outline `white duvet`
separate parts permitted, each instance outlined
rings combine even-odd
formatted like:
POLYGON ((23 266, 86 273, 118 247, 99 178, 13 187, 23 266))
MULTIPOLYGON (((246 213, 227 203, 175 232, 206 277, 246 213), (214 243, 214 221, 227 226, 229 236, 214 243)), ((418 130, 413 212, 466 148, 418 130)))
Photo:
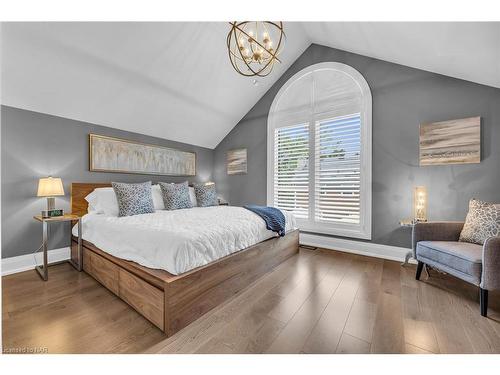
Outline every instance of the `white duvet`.
MULTIPOLYGON (((274 232, 267 230, 264 220, 254 213, 241 207, 225 206, 216 206, 212 207, 198 207, 170 211, 160 210, 154 213, 123 217, 108 216, 103 214, 89 213, 82 218, 82 237, 104 251, 116 257, 136 262, 146 267, 165 270, 172 274, 177 275, 206 264, 275 236, 274 232)), ((287 232, 296 228, 296 222, 292 212, 282 211, 285 215, 287 232)), ((77 236, 77 230, 73 227, 73 234, 77 236)))

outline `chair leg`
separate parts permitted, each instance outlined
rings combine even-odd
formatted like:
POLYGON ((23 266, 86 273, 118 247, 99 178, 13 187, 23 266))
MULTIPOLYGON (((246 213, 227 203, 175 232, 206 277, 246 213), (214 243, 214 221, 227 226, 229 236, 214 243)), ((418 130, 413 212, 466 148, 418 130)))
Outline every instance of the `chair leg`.
POLYGON ((423 269, 424 263, 419 261, 418 261, 416 273, 416 280, 419 280, 423 269))
POLYGON ((481 314, 484 318, 485 317, 487 316, 488 300, 488 290, 487 290, 480 288, 480 308, 481 314))

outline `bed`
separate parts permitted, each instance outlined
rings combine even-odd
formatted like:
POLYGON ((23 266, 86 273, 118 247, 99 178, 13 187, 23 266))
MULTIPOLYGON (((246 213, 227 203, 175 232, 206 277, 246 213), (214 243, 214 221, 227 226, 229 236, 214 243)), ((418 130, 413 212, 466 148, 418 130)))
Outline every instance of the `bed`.
MULTIPOLYGON (((168 336, 172 335, 235 294, 294 254, 298 252, 298 231, 289 226, 285 237, 270 237, 260 229, 261 219, 251 212, 245 213, 238 211, 245 209, 225 206, 187 209, 176 212, 158 212, 137 218, 104 219, 100 217, 88 217, 85 197, 96 188, 112 186, 104 183, 73 183, 71 187, 71 203, 72 213, 87 217, 83 220, 84 239, 83 244, 83 270, 131 306, 168 336), (159 251, 159 246, 165 246, 161 239, 165 234, 160 231, 170 227, 176 234, 176 240, 168 240, 169 251, 159 251), (132 251, 142 245, 141 251, 132 251), (215 225, 225 220, 224 225, 215 225), (120 237, 117 233, 126 233, 120 237)), ((77 238, 73 237, 71 252, 73 257, 77 250, 77 238)))

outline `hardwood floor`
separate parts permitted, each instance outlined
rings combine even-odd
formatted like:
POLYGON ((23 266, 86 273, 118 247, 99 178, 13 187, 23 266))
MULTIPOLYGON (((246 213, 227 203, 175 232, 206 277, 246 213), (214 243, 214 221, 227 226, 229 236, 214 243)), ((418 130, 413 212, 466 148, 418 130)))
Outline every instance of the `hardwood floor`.
POLYGON ((500 353, 500 293, 490 292, 489 318, 480 317, 477 288, 449 276, 432 271, 429 279, 415 280, 415 266, 402 267, 396 262, 325 250, 312 251, 301 249, 300 254, 291 258, 252 284, 242 292, 169 338, 126 304, 85 273, 78 273, 68 264, 53 265, 49 271, 49 281, 43 283, 33 270, 3 277, 3 349, 21 348, 46 348, 49 353, 343 353, 500 353))

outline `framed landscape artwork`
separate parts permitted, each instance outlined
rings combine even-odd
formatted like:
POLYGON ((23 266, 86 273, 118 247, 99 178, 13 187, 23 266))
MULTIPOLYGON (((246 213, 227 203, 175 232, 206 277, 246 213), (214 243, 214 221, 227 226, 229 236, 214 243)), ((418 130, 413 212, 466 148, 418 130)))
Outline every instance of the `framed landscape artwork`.
POLYGON ((423 124, 420 125, 420 166, 437 165, 460 164, 480 163, 481 148, 480 127, 480 117, 469 118, 423 124))
POLYGON ((246 148, 230 150, 227 153, 227 175, 246 174, 247 172, 247 151, 246 148))
POLYGON ((196 176, 196 154, 192 152, 187 152, 160 146, 146 144, 115 138, 93 134, 89 134, 89 143, 90 171, 163 175, 178 176, 196 176))

